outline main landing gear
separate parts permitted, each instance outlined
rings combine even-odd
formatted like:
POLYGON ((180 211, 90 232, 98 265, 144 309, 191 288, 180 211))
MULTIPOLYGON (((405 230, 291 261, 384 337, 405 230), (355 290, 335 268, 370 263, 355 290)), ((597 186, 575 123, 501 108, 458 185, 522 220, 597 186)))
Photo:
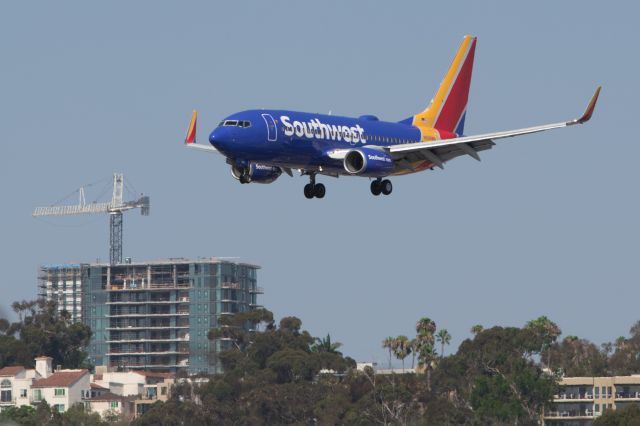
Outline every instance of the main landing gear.
POLYGON ((315 173, 309 174, 310 178, 310 183, 304 186, 304 194, 307 199, 310 199, 315 197, 320 199, 324 197, 326 192, 325 186, 321 183, 315 183, 315 173))
POLYGON ((377 178, 376 180, 372 181, 370 188, 371 192, 375 197, 381 194, 388 195, 392 193, 393 187, 391 181, 387 179, 382 180, 381 178, 377 178))

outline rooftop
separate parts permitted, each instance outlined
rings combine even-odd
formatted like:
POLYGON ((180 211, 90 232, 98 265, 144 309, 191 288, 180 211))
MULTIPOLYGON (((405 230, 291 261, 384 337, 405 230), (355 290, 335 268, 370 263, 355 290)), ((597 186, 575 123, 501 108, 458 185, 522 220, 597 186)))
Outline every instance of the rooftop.
POLYGON ((73 370, 59 371, 54 373, 50 376, 46 378, 38 380, 33 383, 32 388, 61 387, 69 387, 72 385, 82 377, 89 374, 87 369, 81 369, 79 370, 73 370))
POLYGON ((96 390, 109 390, 109 388, 106 388, 95 383, 90 383, 90 388, 96 390))
POLYGON ((159 265, 188 264, 196 263, 197 264, 224 263, 234 263, 238 265, 251 267, 259 269, 261 267, 255 264, 235 261, 236 258, 232 257, 201 257, 196 259, 192 259, 181 257, 172 258, 144 261, 132 261, 129 263, 123 263, 115 265, 112 265, 106 262, 84 263, 54 264, 42 265, 40 269, 60 269, 79 268, 82 266, 109 266, 113 267, 134 266, 159 265))
POLYGON ((0 376, 14 376, 26 369, 22 366, 6 366, 8 367, 1 368, 0 371, 0 376))

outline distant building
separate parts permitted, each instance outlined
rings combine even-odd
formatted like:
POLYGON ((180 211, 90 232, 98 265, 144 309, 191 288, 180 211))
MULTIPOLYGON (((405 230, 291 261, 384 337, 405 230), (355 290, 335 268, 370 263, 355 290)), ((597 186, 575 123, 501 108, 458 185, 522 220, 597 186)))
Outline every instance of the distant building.
POLYGON ((73 322, 80 322, 82 319, 82 309, 81 288, 82 264, 57 264, 55 265, 47 265, 40 267, 38 275, 38 295, 43 298, 55 301, 59 312, 66 311, 70 315, 73 322))
POLYGON ((48 357, 37 357, 35 369, 27 369, 21 366, 11 366, 0 369, 0 401, 0 410, 10 406, 35 405, 44 400, 52 407, 59 412, 64 412, 77 403, 82 403, 91 394, 89 381, 90 377, 89 372, 84 369, 52 371, 52 359, 48 357))
POLYGON ((640 404, 640 375, 632 375, 630 376, 598 377, 565 377, 560 381, 561 390, 558 395, 554 395, 553 405, 551 409, 544 413, 544 426, 582 426, 591 425, 593 421, 607 410, 620 409, 633 404, 640 404))
POLYGON ((183 370, 191 374, 221 372, 213 354, 230 344, 222 340, 211 342, 207 337, 210 329, 216 327, 221 316, 250 310, 259 306, 257 297, 264 292, 257 284, 257 265, 211 258, 194 260, 180 258, 140 263, 129 262, 119 265, 97 264, 79 264, 47 265, 40 268, 39 279, 39 294, 48 299, 57 301, 59 311, 68 310, 73 320, 81 321, 92 329, 93 335, 88 351, 91 363, 117 370, 151 370, 173 372, 183 370))
POLYGON ((91 375, 86 369, 52 369, 52 359, 48 357, 39 357, 35 359, 36 368, 28 369, 23 366, 8 366, 0 369, 0 412, 9 407, 18 407, 26 405, 35 406, 44 400, 54 409, 63 413, 76 404, 82 404, 87 411, 99 413, 104 419, 113 420, 117 419, 130 420, 145 413, 156 401, 166 401, 170 398, 171 386, 176 382, 174 373, 143 371, 117 372, 107 372, 106 367, 97 367, 98 373, 91 375))

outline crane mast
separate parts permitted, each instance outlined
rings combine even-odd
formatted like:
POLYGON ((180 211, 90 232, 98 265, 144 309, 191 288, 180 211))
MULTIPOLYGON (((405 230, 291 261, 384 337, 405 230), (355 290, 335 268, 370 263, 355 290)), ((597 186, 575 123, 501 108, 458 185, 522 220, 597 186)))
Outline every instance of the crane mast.
POLYGON ((34 217, 53 216, 63 216, 106 213, 109 214, 110 233, 109 246, 109 253, 110 265, 122 264, 123 227, 123 212, 133 209, 140 208, 142 216, 148 216, 150 212, 150 197, 142 195, 137 199, 130 201, 124 201, 124 177, 122 173, 114 173, 113 178, 113 187, 112 198, 110 202, 102 203, 86 203, 84 189, 82 186, 79 190, 79 200, 77 205, 68 205, 41 207, 37 207, 32 214, 34 217))

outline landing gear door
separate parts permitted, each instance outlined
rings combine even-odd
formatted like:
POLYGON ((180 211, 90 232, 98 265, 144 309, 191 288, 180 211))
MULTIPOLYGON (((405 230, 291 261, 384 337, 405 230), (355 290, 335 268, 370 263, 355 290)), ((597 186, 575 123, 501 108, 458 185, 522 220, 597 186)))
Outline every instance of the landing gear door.
POLYGON ((266 124, 267 128, 267 136, 268 136, 267 140, 270 141, 276 141, 277 139, 277 128, 275 122, 273 118, 270 114, 262 114, 262 116, 266 124))

